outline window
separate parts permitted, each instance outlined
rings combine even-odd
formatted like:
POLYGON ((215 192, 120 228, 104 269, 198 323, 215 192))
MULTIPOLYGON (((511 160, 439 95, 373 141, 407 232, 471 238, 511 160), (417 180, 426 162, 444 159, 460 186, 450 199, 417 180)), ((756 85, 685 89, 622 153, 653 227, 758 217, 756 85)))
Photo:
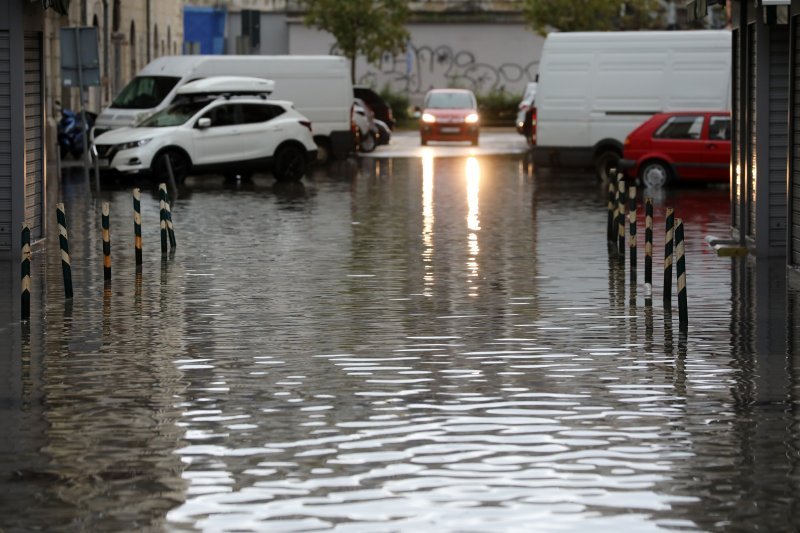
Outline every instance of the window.
POLYGON ((273 105, 247 104, 241 104, 242 119, 241 122, 246 124, 251 123, 259 123, 268 121, 284 113, 285 111, 282 107, 273 105))
POLYGON ((731 121, 729 116, 711 116, 709 124, 709 140, 722 140, 729 141, 731 138, 731 127, 730 125, 731 121))
POLYGON ((235 114, 235 106, 230 104, 225 104, 216 107, 208 111, 204 116, 211 119, 211 127, 218 127, 236 125, 235 114))
POLYGON ((173 104, 166 108, 152 115, 138 125, 142 127, 164 127, 177 126, 183 124, 209 103, 209 100, 199 100, 195 101, 186 101, 173 104))
POLYGON ((704 117, 701 115, 685 115, 683 116, 674 116, 668 119, 662 126, 658 128, 654 135, 654 138, 666 139, 689 140, 695 140, 700 139, 704 117))
POLYGON ((112 103, 112 107, 116 108, 137 109, 148 109, 158 106, 172 90, 181 78, 166 76, 137 76, 127 85, 123 89, 112 103))
POLYGON ((473 109, 477 107, 472 93, 460 91, 454 92, 436 92, 429 95, 425 103, 425 108, 452 109, 473 109))

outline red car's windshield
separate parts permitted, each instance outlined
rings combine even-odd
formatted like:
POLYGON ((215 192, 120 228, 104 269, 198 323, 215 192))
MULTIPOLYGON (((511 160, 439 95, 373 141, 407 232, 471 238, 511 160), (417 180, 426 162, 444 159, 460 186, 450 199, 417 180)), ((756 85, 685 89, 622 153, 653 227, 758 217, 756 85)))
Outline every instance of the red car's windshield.
POLYGON ((425 103, 425 108, 432 109, 474 109, 476 106, 474 97, 470 92, 437 92, 429 94, 425 103))

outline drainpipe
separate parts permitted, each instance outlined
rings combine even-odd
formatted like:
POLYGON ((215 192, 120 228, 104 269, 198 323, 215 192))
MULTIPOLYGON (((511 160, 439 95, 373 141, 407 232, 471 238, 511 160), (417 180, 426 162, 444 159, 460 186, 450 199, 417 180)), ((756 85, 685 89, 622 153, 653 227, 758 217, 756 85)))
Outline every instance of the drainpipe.
POLYGON ((109 32, 108 9, 108 4, 107 0, 103 0, 102 4, 103 6, 103 65, 104 83, 105 101, 108 102, 110 98, 109 95, 109 85, 110 81, 109 76, 109 32))
POLYGON ((151 4, 151 0, 146 0, 146 59, 148 64, 151 60, 151 4))

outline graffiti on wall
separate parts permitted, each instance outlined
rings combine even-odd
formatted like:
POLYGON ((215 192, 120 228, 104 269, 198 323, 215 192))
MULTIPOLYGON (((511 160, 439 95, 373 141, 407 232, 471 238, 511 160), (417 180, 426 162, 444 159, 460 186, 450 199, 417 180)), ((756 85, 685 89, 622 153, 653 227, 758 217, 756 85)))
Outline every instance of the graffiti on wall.
POLYGON ((358 83, 381 88, 388 84, 392 91, 410 94, 423 94, 430 89, 441 85, 442 80, 450 87, 468 88, 479 94, 502 90, 522 93, 525 84, 534 80, 539 61, 535 60, 523 65, 510 62, 494 65, 477 61, 474 53, 468 50, 457 51, 446 45, 434 47, 426 46, 417 47, 410 43, 407 53, 396 55, 386 54, 376 63, 369 64, 365 73, 359 76, 358 83))

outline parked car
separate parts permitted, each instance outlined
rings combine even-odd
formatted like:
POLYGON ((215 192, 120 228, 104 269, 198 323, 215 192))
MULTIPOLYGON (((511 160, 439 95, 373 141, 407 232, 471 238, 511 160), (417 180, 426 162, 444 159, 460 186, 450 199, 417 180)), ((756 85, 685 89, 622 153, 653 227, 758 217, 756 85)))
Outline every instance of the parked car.
POLYGON ((633 131, 624 141, 624 154, 619 166, 630 176, 638 177, 644 186, 650 188, 660 188, 675 180, 696 180, 725 182, 729 181, 731 125, 730 113, 726 111, 700 112, 699 111, 658 113, 633 131))
POLYGON ((476 147, 479 142, 480 125, 476 98, 472 91, 463 89, 433 89, 426 94, 423 107, 420 111, 420 130, 421 144, 426 146, 429 141, 469 141, 476 147))
POLYGON ((607 179, 609 170, 622 157, 624 137, 655 113, 689 110, 730 109, 731 96, 731 32, 726 30, 671 31, 552 32, 546 37, 537 74, 535 142, 532 152, 535 167, 568 167, 593 168, 600 179, 607 179))
POLYGON ((355 97, 352 109, 352 119, 357 137, 356 141, 359 151, 367 153, 373 151, 378 143, 378 138, 379 134, 372 110, 363 100, 355 97))
POLYGON ((353 94, 349 62, 345 58, 336 56, 264 55, 182 55, 160 57, 147 64, 115 97, 110 106, 98 116, 92 138, 111 129, 133 125, 147 116, 163 109, 172 103, 183 85, 202 78, 226 76, 263 78, 275 81, 274 98, 293 102, 297 110, 314 123, 314 138, 319 147, 318 158, 323 161, 329 158, 344 159, 354 148, 350 117, 353 94))
POLYGON ((516 131, 527 138, 530 138, 532 113, 530 112, 533 106, 534 106, 537 83, 535 82, 530 82, 527 85, 521 101, 518 107, 518 111, 516 121, 516 131))
POLYGON ((362 100, 372 109, 376 120, 382 121, 392 131, 394 130, 395 122, 391 106, 372 88, 364 86, 354 86, 354 97, 362 100))
POLYGON ((275 85, 271 80, 237 77, 217 77, 198 80, 182 86, 174 103, 150 116, 134 127, 111 130, 98 136, 94 141, 93 152, 101 168, 126 173, 152 172, 160 181, 169 177, 167 158, 175 178, 180 181, 189 173, 221 173, 227 177, 251 175, 254 171, 271 169, 278 180, 298 180, 304 175, 308 163, 316 158, 316 150, 310 121, 294 109, 291 102, 266 99, 265 95, 275 85))

